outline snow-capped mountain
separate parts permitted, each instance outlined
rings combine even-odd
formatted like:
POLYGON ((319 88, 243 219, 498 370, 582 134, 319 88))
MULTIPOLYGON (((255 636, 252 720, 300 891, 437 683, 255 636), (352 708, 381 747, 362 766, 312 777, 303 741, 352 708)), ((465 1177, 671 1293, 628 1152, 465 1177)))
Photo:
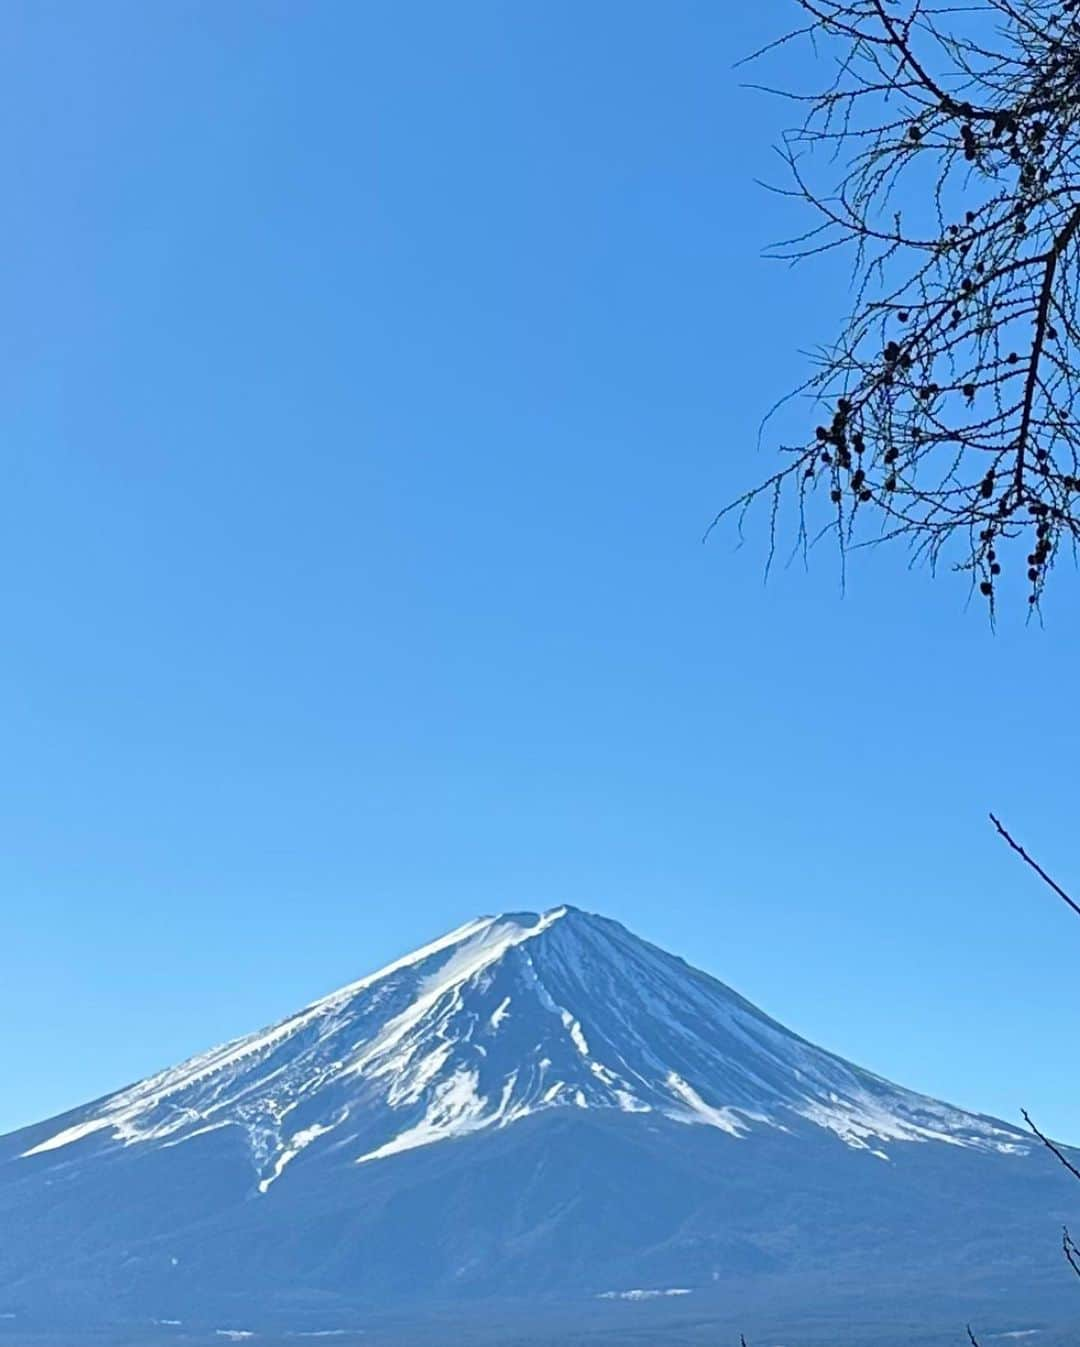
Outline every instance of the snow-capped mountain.
MULTIPOLYGON (((255 1294, 263 1318, 351 1314, 479 1296, 584 1297, 607 1310, 651 1298, 698 1304, 735 1280, 747 1295, 768 1280, 774 1304, 806 1276, 807 1259, 831 1270, 831 1283, 904 1269, 913 1212, 922 1206, 938 1237, 959 1220, 983 1232, 995 1212, 1045 1233, 1047 1269, 1061 1202, 1075 1195, 1022 1131, 909 1092, 810 1044, 773 1021, 723 984, 601 917, 563 907, 477 919, 260 1032, 227 1044, 72 1113, 0 1140, 0 1261, 0 1312, 16 1316, 87 1315, 87 1298, 109 1317, 188 1321, 220 1303, 234 1308, 255 1294)), ((926 1294, 968 1257, 970 1241, 956 1240, 928 1261, 912 1254, 926 1294)), ((1038 1268, 1026 1246, 1010 1252, 1011 1265, 1038 1268)))
POLYGON ((97 1134, 99 1144, 177 1146, 212 1129, 238 1127, 248 1144, 263 1195, 305 1151, 332 1148, 359 1164, 490 1128, 503 1128, 540 1111, 567 1108, 659 1114, 676 1122, 713 1127, 737 1138, 756 1128, 820 1127, 885 1159, 887 1143, 932 1141, 1004 1152, 1029 1149, 1030 1138, 1011 1128, 903 1090, 799 1039, 714 979, 635 937, 615 922, 564 906, 545 912, 479 918, 274 1026, 204 1054, 119 1093, 26 1150, 26 1157, 59 1150, 97 1134))

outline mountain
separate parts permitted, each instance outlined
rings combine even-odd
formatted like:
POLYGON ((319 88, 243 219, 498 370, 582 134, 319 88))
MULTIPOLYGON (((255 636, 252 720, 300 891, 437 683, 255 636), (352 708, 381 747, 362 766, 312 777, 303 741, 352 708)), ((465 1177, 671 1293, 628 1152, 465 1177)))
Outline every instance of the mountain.
POLYGON ((718 981, 601 917, 563 908, 480 918, 280 1022, 60 1117, 0 1139, 0 1343, 208 1342, 248 1333, 267 1343, 324 1334, 343 1342, 428 1343, 711 1342, 722 1328, 787 1334, 786 1342, 944 1340, 982 1313, 993 1332, 1027 1334, 1040 1347, 1080 1323, 1080 1304, 1054 1251, 1080 1189, 1026 1132, 907 1091, 796 1036, 718 981))

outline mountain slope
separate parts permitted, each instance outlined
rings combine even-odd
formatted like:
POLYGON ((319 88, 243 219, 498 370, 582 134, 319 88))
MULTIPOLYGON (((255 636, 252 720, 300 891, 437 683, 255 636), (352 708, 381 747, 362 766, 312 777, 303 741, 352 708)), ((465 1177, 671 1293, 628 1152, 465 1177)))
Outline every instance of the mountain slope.
POLYGON ((621 1313, 623 1292, 680 1291, 703 1305, 734 1285, 746 1304, 838 1296, 877 1284, 886 1299, 961 1293, 1005 1306, 1031 1283, 1054 1293, 1052 1247, 1071 1193, 1047 1158, 1019 1130, 909 1092, 805 1042, 715 980, 605 919, 567 908, 479 919, 267 1029, 203 1055, 87 1107, 0 1140, 0 1293, 16 1323, 199 1318, 258 1309, 266 1324, 331 1323, 417 1304, 544 1297, 548 1308, 578 1297, 621 1313))

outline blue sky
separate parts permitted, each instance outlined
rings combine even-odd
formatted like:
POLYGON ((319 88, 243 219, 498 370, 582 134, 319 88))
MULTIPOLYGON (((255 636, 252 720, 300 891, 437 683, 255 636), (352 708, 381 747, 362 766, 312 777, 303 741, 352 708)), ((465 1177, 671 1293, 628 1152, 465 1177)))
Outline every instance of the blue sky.
MULTIPOLYGON (((795 382, 848 299, 837 263, 791 272, 760 255, 799 218, 759 189, 785 109, 742 86, 732 63, 785 23, 783 5, 572 3, 107 3, 11 3, 2 16, 3 306, 0 327, 0 761, 1 1130, 54 1113, 279 1016, 479 912, 572 903, 608 914, 715 973, 801 1033, 905 1084, 1015 1120, 1022 1105, 1058 1134, 1080 1141, 1072 1009, 1080 926, 996 841, 984 817, 994 807, 1062 880, 1080 884, 1075 846, 1080 672, 1075 576, 1062 571, 1039 628, 1016 605, 993 634, 960 580, 909 572, 901 552, 866 554, 841 592, 833 554, 762 577, 765 534, 700 536, 715 509, 766 469, 773 440, 755 449, 761 413, 795 382)), ((814 77, 805 53, 784 58, 782 78, 814 77)))

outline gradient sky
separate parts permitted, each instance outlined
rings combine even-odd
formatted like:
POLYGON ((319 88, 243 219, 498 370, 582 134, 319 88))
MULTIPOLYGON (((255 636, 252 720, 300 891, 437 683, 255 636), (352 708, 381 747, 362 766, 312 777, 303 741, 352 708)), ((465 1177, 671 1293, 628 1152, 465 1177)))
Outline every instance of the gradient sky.
POLYGON ((849 298, 838 263, 788 270, 760 254, 803 217, 752 182, 776 173, 770 145, 790 111, 739 81, 814 78, 804 51, 754 74, 732 65, 791 18, 790 6, 605 0, 126 3, 9 2, 0 18, 3 302, 0 312, 0 902, 0 1131, 47 1116, 276 1018, 477 913, 572 903, 610 915, 719 976, 799 1032, 902 1083, 1015 1121, 1022 1105, 1056 1133, 1080 1142, 1074 1011, 1080 925, 994 838, 985 814, 995 808, 1061 879, 1079 888, 1076 764, 1080 758, 1078 580, 1063 569, 1037 626, 1019 601, 994 634, 960 578, 911 572, 897 550, 862 556, 842 596, 834 553, 763 576, 765 524, 700 540, 712 512, 769 466, 776 436, 755 447, 760 416, 799 376, 849 298))

